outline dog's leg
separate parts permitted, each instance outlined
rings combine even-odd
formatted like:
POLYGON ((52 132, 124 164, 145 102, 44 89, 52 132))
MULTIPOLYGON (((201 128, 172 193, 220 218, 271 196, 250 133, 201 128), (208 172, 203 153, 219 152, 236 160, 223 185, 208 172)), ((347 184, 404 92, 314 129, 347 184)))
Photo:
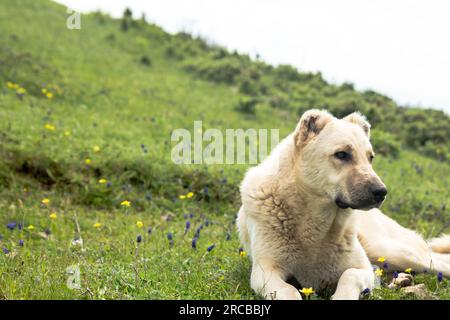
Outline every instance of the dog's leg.
POLYGON ((445 277, 450 277, 450 255, 443 253, 435 252, 431 249, 445 249, 445 238, 435 239, 428 243, 417 233, 403 227, 390 218, 384 215, 378 210, 373 210, 368 214, 359 214, 359 230, 358 237, 366 253, 373 264, 377 264, 381 266, 377 258, 384 257, 388 266, 386 271, 401 271, 410 268, 416 272, 431 272, 433 273, 442 272, 445 277), (438 247, 436 243, 440 244, 438 247))
POLYGON ((254 291, 262 295, 265 299, 288 300, 302 300, 301 296, 298 290, 293 286, 286 282, 286 277, 281 271, 276 268, 274 268, 272 264, 266 261, 255 261, 253 264, 251 276, 251 286, 254 291))
POLYGON ((450 259, 447 254, 434 253, 430 249, 418 242, 416 243, 404 243, 396 242, 398 243, 391 242, 389 247, 385 246, 381 248, 385 250, 378 250, 380 256, 387 257, 389 271, 401 271, 410 268, 416 272, 428 272, 435 273, 442 272, 445 277, 450 277, 450 259))
POLYGON ((338 282, 337 290, 336 291, 332 298, 334 300, 355 300, 359 299, 360 294, 367 288, 372 290, 374 285, 374 272, 370 269, 364 269, 350 268, 343 272, 338 282))

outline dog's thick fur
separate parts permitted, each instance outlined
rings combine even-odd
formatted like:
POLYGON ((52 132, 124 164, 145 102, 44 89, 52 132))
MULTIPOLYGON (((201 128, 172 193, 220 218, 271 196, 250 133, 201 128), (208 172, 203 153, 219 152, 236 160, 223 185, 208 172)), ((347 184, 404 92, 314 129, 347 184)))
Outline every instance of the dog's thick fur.
POLYGON ((282 141, 265 161, 248 171, 241 185, 242 206, 238 214, 237 224, 241 241, 252 260, 251 287, 267 299, 302 299, 299 291, 286 281, 293 276, 302 287, 313 287, 317 293, 334 292, 333 299, 358 299, 364 288, 373 289, 374 275, 372 264, 379 264, 378 257, 385 257, 388 263, 388 271, 410 269, 419 272, 440 272, 450 278, 450 238, 444 237, 427 242, 418 234, 403 227, 377 210, 384 198, 387 189, 371 167, 372 149, 370 142, 370 124, 357 112, 340 120, 325 111, 309 110, 302 117, 294 132, 282 141))

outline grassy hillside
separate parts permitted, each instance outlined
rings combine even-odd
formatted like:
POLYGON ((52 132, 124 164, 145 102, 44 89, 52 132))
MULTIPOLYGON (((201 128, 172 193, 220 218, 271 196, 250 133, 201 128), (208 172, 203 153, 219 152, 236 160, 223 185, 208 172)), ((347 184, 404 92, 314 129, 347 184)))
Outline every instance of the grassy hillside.
MULTIPOLYGON (((193 129, 193 120, 203 120, 203 128, 279 128, 282 137, 293 130, 300 114, 310 107, 326 108, 340 116, 355 110, 362 110, 374 125, 373 141, 378 154, 374 166, 391 191, 383 210, 406 226, 414 228, 427 237, 436 235, 449 226, 449 117, 442 112, 399 107, 390 99, 374 92, 356 92, 350 83, 339 86, 327 84, 319 74, 300 73, 288 65, 276 68, 183 34, 169 35, 159 28, 128 16, 121 20, 114 20, 102 14, 82 15, 82 30, 67 30, 66 25, 67 14, 63 6, 44 0, 2 0, 0 6, 0 242, 4 254, 0 253, 0 298, 11 299, 121 298, 126 299, 224 299, 257 298, 248 286, 250 261, 239 254, 240 246, 233 221, 239 205, 238 186, 247 165, 175 165, 170 161, 172 131, 177 128, 193 129), (73 290, 67 287, 67 267, 80 267, 81 287, 73 290), (199 236, 194 249, 192 240, 198 232, 199 236), (194 196, 179 199, 191 191, 194 196), (123 205, 123 201, 131 201, 130 207, 123 205)), ((415 282, 425 282, 436 298, 450 298, 447 279, 437 286, 434 276, 420 275, 415 282)), ((370 298, 411 298, 399 292, 378 289, 370 298)))

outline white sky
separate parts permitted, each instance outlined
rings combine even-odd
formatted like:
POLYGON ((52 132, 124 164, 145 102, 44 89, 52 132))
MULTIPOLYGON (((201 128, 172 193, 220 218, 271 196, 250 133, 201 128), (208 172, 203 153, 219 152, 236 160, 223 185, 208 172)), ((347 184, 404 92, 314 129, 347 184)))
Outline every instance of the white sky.
POLYGON ((111 1, 89 0, 59 0, 57 1, 82 12, 99 9, 116 17, 121 16, 125 7, 130 7, 135 17, 139 17, 144 11, 148 21, 155 23, 169 32, 187 31, 202 36, 212 42, 243 53, 258 54, 268 63, 275 64, 285 63, 294 65, 301 71, 321 71, 325 79, 334 83, 353 82, 358 89, 372 89, 391 97, 400 103, 443 109, 450 113, 450 0, 341 0, 188 0, 123 0, 111 1))

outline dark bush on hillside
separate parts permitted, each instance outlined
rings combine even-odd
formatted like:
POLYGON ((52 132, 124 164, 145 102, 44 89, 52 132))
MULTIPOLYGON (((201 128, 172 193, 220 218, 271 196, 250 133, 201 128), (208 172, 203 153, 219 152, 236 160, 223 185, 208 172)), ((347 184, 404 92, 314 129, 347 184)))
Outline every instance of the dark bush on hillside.
POLYGON ((184 58, 184 55, 178 50, 173 46, 171 45, 165 49, 165 56, 170 59, 181 60, 185 59, 184 58))
POLYGON ((152 64, 152 63, 151 59, 147 56, 142 56, 140 60, 140 63, 143 65, 147 66, 151 66, 152 64))
POLYGON ((355 90, 354 88, 354 84, 349 82, 344 82, 340 87, 340 89, 345 90, 353 91, 355 90))
POLYGON ((421 148, 420 148, 424 153, 426 155, 437 159, 441 161, 446 161, 450 160, 450 150, 444 146, 441 145, 437 143, 435 143, 431 141, 427 141, 425 145, 421 148))
POLYGON ((121 27, 122 31, 127 32, 130 27, 132 24, 133 20, 132 15, 132 11, 128 8, 126 8, 123 14, 123 17, 121 21, 121 27))
POLYGON ((226 50, 222 48, 218 48, 213 54, 213 59, 218 60, 218 59, 222 59, 228 56, 228 54, 226 50))
POLYGON ((193 73, 206 80, 217 82, 222 82, 228 84, 236 84, 237 80, 241 73, 241 67, 240 63, 236 59, 230 58, 227 58, 219 60, 200 60, 190 61, 187 63, 185 65, 186 70, 193 73))
POLYGON ((401 147, 396 138, 396 137, 385 132, 376 130, 371 130, 371 141, 374 151, 379 154, 390 157, 397 158, 399 154, 401 147))
POLYGON ((256 96, 260 94, 261 87, 257 81, 253 80, 249 77, 242 77, 239 82, 239 92, 240 92, 247 95, 256 96))
POLYGON ((241 97, 236 108, 237 111, 248 114, 252 114, 252 115, 256 114, 256 107, 259 101, 258 99, 251 97, 241 97))
POLYGON ((366 102, 373 104, 379 107, 390 108, 395 108, 396 106, 394 102, 388 97, 380 94, 371 90, 367 90, 362 93, 363 97, 366 102))
POLYGON ((106 22, 109 18, 108 16, 100 11, 97 11, 93 13, 93 15, 95 18, 99 23, 100 24, 105 24, 106 22))
POLYGON ((279 79, 287 81, 299 81, 302 79, 302 75, 299 73, 297 69, 289 65, 281 65, 274 69, 274 74, 277 79, 279 79))

